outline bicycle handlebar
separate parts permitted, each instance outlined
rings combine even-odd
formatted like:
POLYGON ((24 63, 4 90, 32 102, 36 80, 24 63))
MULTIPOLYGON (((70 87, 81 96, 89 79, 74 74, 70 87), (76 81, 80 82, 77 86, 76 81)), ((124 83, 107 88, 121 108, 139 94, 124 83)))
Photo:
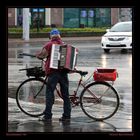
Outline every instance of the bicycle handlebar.
POLYGON ((36 55, 34 55, 26 53, 20 53, 19 56, 25 56, 36 57, 36 55))
MULTIPOLYGON (((34 55, 26 53, 20 53, 19 56, 25 56, 36 57, 36 55, 34 55)), ((41 58, 37 58, 43 61, 45 59, 41 58)))
POLYGON ((28 69, 29 68, 25 69, 19 69, 19 71, 23 71, 28 69))

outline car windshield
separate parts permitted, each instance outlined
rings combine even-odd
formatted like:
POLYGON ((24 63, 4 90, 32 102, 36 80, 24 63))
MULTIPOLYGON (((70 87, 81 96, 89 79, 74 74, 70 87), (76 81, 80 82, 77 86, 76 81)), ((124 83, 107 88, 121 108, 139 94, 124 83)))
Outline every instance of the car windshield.
POLYGON ((129 23, 119 23, 113 26, 110 30, 110 32, 132 32, 132 23, 131 22, 129 23))

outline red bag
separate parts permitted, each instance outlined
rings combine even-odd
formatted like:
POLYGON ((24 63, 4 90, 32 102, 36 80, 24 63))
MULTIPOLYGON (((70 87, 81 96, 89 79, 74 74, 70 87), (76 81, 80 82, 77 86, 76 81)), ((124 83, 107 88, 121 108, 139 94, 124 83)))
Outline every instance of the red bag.
POLYGON ((101 68, 97 68, 94 72, 93 75, 94 81, 115 81, 118 76, 118 74, 116 70, 116 69, 101 68))

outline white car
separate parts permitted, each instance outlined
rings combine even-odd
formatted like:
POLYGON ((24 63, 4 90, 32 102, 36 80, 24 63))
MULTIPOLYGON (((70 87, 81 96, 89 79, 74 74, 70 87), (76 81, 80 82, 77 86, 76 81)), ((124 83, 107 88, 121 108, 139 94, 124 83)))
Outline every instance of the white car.
POLYGON ((107 33, 106 33, 102 36, 101 41, 102 49, 104 49, 104 52, 108 53, 111 50, 109 49, 114 49, 129 50, 127 49, 132 50, 132 21, 127 21, 123 22, 119 22, 114 25, 111 29, 106 29, 107 33))

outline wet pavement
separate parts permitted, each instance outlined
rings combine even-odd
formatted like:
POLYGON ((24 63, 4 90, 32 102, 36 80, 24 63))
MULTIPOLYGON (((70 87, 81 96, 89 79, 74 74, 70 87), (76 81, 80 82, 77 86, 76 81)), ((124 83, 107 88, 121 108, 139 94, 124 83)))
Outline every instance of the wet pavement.
MULTIPOLYGON (((86 37, 85 42, 82 37, 82 41, 77 39, 73 40, 69 38, 65 38, 68 43, 72 40, 73 45, 77 46, 79 49, 78 68, 89 72, 88 77, 92 74, 95 68, 100 67, 111 67, 117 68, 119 74, 119 78, 115 82, 114 86, 118 92, 120 97, 120 104, 119 109, 115 115, 111 118, 107 120, 101 122, 93 120, 89 118, 84 114, 79 106, 72 108, 72 117, 71 122, 65 124, 58 121, 61 116, 62 112, 62 104, 54 104, 53 109, 53 118, 52 123, 48 124, 37 120, 38 118, 29 117, 20 111, 16 104, 15 97, 15 93, 17 88, 20 83, 27 78, 24 73, 19 73, 19 68, 25 68, 26 63, 30 66, 38 65, 41 63, 38 60, 29 58, 24 59, 18 58, 18 53, 24 52, 29 53, 33 53, 39 50, 44 43, 45 39, 43 41, 39 40, 34 42, 34 41, 24 43, 23 41, 19 40, 14 44, 14 40, 9 40, 8 47, 8 107, 8 132, 46 132, 44 133, 55 132, 86 132, 90 133, 103 132, 111 133, 116 132, 132 132, 132 54, 133 53, 129 52, 125 54, 121 54, 120 51, 113 51, 109 54, 104 54, 103 50, 101 50, 99 42, 100 38, 93 39, 89 38, 88 42, 86 37)), ((77 81, 79 77, 76 75, 69 75, 70 83, 70 93, 74 89, 77 81)))
MULTIPOLYGON (((73 108, 72 111, 72 118, 70 122, 64 122, 66 123, 59 122, 60 112, 62 112, 62 105, 54 105, 53 110, 53 116, 52 123, 48 122, 49 123, 45 122, 39 121, 39 118, 33 118, 26 115, 20 112, 20 110, 16 107, 16 103, 14 100, 10 99, 9 100, 9 105, 12 110, 8 109, 10 110, 8 111, 10 115, 8 129, 9 132, 117 132, 117 129, 119 129, 119 126, 114 126, 110 123, 105 121, 100 122, 90 119, 86 116, 85 115, 80 108, 80 107, 73 108)), ((126 129, 122 130, 123 131, 126 129)), ((125 127, 125 124, 124 125, 125 127)))

